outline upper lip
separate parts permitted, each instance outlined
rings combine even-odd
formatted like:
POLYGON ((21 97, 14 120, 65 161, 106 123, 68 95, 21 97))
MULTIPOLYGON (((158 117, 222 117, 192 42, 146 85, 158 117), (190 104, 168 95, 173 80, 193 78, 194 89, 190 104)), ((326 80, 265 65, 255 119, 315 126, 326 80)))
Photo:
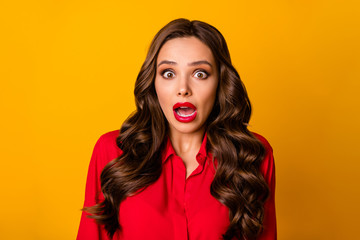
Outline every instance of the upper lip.
POLYGON ((196 107, 192 104, 189 102, 180 102, 176 103, 173 107, 173 111, 174 110, 181 107, 188 107, 193 109, 196 110, 196 107))

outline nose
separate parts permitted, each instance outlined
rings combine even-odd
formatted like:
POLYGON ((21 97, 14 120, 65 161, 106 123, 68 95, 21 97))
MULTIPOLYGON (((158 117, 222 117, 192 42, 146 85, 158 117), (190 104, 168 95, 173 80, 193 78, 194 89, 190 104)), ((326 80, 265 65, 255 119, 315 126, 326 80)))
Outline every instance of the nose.
POLYGON ((180 80, 177 93, 178 96, 187 97, 191 95, 192 93, 189 86, 188 81, 185 77, 181 79, 180 80))
POLYGON ((180 90, 179 88, 178 95, 179 96, 189 96, 190 95, 190 91, 189 90, 185 88, 181 88, 180 90))

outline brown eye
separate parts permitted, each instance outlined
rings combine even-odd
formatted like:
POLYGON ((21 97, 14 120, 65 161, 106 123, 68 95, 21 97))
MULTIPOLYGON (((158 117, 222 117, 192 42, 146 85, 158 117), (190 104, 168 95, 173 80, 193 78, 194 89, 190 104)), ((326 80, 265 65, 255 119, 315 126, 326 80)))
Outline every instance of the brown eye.
POLYGON ((174 73, 172 71, 166 70, 162 72, 162 76, 167 79, 173 78, 174 77, 174 73))
POLYGON ((206 79, 208 76, 209 75, 205 72, 203 71, 199 71, 195 73, 195 77, 202 79, 206 79))

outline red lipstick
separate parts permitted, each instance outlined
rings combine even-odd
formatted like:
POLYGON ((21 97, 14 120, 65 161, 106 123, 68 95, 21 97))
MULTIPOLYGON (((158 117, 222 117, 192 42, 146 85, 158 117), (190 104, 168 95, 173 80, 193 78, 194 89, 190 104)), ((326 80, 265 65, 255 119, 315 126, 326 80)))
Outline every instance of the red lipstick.
POLYGON ((186 123, 193 121, 196 117, 197 111, 196 112, 196 107, 192 104, 188 102, 179 103, 181 102, 174 104, 173 109, 174 115, 177 120, 181 122, 186 123))

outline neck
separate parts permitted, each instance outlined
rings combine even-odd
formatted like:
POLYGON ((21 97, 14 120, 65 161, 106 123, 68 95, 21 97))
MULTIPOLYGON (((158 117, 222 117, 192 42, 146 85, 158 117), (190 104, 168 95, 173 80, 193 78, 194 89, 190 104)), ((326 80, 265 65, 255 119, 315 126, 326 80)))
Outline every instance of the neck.
POLYGON ((205 131, 205 127, 202 127, 201 129, 195 132, 191 133, 182 133, 172 129, 170 129, 169 134, 170 139, 173 147, 177 155, 180 156, 188 154, 192 152, 196 154, 199 150, 201 146, 203 139, 205 131))

